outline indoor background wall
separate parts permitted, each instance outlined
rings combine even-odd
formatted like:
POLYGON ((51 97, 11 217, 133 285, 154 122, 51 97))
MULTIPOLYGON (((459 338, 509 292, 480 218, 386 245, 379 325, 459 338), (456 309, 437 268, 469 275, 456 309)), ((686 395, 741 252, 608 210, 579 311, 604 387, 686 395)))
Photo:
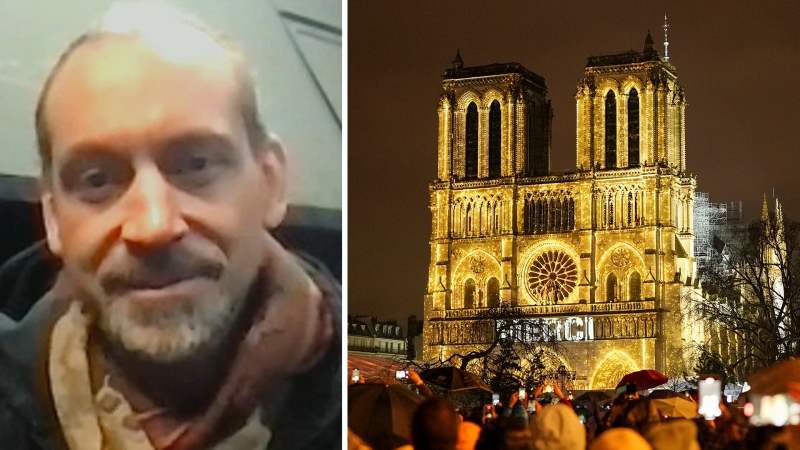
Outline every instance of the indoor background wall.
MULTIPOLYGON (((269 129, 280 135, 290 155, 289 194, 293 204, 322 215, 335 228, 341 229, 341 59, 341 3, 334 0, 241 0, 236 2, 213 0, 170 0, 170 4, 198 17, 240 43, 255 67, 262 113, 269 129)), ((44 78, 61 50, 91 24, 114 2, 106 0, 86 0, 79 2, 60 2, 49 0, 29 0, 0 3, 0 29, 4 38, 0 41, 0 174, 34 178, 38 172, 33 123, 35 101, 44 78)), ((5 183, 18 179, 5 177, 5 183)))

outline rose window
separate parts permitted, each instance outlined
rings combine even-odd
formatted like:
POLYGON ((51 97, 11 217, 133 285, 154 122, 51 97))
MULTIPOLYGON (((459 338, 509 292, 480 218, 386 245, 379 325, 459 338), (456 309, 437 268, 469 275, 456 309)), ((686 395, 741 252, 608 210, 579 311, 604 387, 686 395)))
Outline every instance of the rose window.
POLYGON ((541 304, 553 304, 565 300, 574 289, 577 283, 578 270, 572 259, 563 252, 550 250, 542 253, 531 263, 527 274, 527 278, 529 291, 535 300, 541 304))

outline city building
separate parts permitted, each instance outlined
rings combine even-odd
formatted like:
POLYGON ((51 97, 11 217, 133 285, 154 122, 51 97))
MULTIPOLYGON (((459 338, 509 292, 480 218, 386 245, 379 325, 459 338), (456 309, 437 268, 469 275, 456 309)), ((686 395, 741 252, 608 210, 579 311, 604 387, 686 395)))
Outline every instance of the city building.
POLYGON ((348 316, 347 336, 348 342, 348 352, 357 352, 368 353, 379 356, 393 357, 397 356, 405 358, 406 354, 406 340, 399 325, 394 321, 379 321, 376 317, 355 315, 357 316, 348 316))
POLYGON ((576 171, 555 174, 550 171, 550 130, 553 114, 544 78, 515 62, 466 68, 459 54, 445 74, 438 109, 438 175, 429 185, 432 218, 431 257, 424 307, 423 360, 436 361, 484 347, 493 339, 494 327, 487 324, 482 311, 507 304, 524 317, 543 318, 565 351, 551 354, 549 365, 576 374, 573 389, 612 389, 624 373, 653 368, 673 377, 685 373, 686 342, 696 334, 682 308, 682 298, 697 285, 694 252, 693 208, 696 179, 686 171, 685 115, 686 101, 675 66, 659 54, 648 32, 643 50, 590 56, 577 86, 576 171))

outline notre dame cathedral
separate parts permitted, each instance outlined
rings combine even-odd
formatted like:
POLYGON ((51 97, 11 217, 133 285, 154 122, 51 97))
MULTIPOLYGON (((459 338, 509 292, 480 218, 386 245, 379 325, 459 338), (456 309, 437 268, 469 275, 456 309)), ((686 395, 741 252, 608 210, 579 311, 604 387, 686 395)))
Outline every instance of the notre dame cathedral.
POLYGON ((516 63, 465 67, 459 55, 445 74, 438 109, 438 177, 429 184, 432 217, 431 258, 424 308, 423 359, 444 361, 454 354, 484 347, 495 331, 481 325, 481 312, 506 301, 525 317, 543 318, 566 351, 552 355, 551 363, 577 374, 574 389, 611 389, 626 372, 654 368, 671 377, 688 369, 683 361, 685 345, 692 335, 682 310, 682 297, 697 285, 694 255, 693 208, 696 179, 686 173, 685 130, 685 97, 674 66, 658 53, 648 33, 643 50, 589 57, 575 94, 577 106, 576 171, 550 174, 551 109, 544 78, 516 63))

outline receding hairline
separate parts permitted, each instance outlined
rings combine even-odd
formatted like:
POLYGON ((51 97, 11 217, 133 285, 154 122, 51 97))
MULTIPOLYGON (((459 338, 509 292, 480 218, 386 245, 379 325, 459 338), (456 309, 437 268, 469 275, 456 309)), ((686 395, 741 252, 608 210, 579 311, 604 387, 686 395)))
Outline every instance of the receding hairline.
MULTIPOLYGON (((200 62, 202 57, 213 57, 230 65, 234 86, 234 99, 243 118, 249 143, 253 151, 262 148, 267 139, 267 132, 260 118, 254 78, 241 50, 229 40, 206 26, 189 19, 187 15, 168 19, 183 27, 184 37, 202 39, 208 44, 207 49, 216 49, 205 54, 196 54, 195 60, 186 62, 200 62)), ((171 51, 161 46, 164 42, 159 40, 146 29, 133 28, 120 32, 103 28, 96 28, 87 31, 71 42, 69 46, 62 52, 50 71, 40 92, 35 110, 35 125, 41 168, 41 178, 45 181, 45 185, 49 184, 52 165, 52 144, 47 117, 47 107, 53 86, 66 65, 76 54, 92 44, 99 44, 106 40, 117 39, 136 41, 169 60, 164 53, 171 51)))

